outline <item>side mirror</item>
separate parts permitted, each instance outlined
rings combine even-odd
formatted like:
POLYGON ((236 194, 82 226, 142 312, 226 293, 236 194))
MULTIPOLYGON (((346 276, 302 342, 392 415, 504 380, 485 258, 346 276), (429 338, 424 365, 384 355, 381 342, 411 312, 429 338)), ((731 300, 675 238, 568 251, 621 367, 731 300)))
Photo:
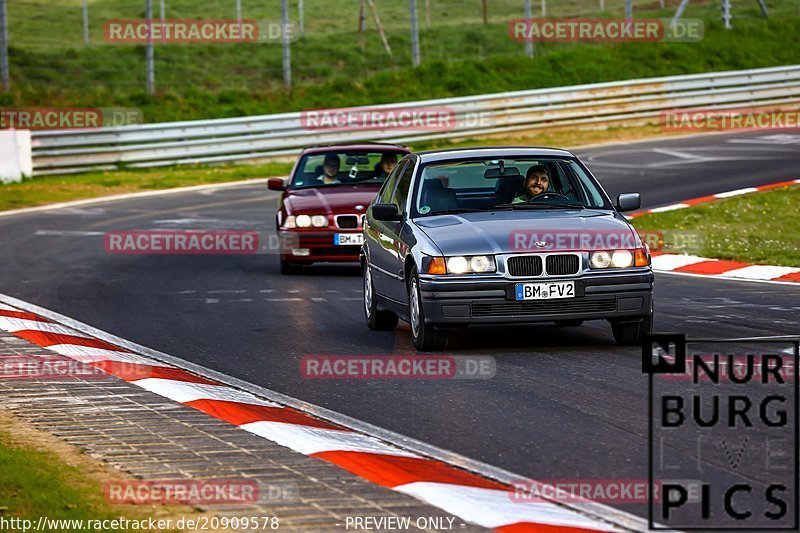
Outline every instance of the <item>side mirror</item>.
POLYGON ((380 221, 398 221, 402 218, 396 205, 392 204, 374 204, 371 209, 373 218, 380 221))
POLYGON ((286 187, 283 179, 279 178, 269 178, 267 184, 268 189, 276 191, 285 191, 286 187))
POLYGON ((618 196, 617 201, 617 207, 618 211, 623 212, 627 212, 637 210, 641 207, 641 197, 639 193, 623 193, 618 196))

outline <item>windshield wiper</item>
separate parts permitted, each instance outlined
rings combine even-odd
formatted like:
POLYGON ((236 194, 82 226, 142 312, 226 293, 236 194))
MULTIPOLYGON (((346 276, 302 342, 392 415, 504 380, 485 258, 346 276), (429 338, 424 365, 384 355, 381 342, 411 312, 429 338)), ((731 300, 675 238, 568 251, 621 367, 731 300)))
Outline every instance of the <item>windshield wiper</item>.
POLYGON ((504 207, 530 209, 585 209, 585 205, 580 204, 562 203, 552 202, 536 202, 532 203, 527 203, 505 204, 498 205, 497 207, 504 207))
POLYGON ((468 208, 454 208, 456 209, 451 209, 432 211, 423 214, 429 215, 452 214, 467 212, 480 212, 485 211, 484 209, 468 208))

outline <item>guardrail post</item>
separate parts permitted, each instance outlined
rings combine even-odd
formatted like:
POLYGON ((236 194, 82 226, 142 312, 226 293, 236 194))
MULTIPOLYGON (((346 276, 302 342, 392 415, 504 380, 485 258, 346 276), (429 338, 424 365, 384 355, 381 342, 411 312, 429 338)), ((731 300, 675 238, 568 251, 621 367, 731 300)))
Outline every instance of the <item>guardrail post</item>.
POLYGON ((6 92, 10 91, 10 80, 8 54, 8 38, 7 15, 7 11, 6 0, 0 0, 0 78, 1 76, 4 89, 6 92))

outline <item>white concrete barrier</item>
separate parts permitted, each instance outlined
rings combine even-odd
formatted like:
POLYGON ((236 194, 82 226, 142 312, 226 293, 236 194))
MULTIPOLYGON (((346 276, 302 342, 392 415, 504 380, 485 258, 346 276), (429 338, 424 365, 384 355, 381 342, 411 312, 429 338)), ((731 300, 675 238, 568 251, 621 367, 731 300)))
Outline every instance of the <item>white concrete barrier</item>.
POLYGON ((31 133, 29 130, 0 130, 0 182, 5 183, 21 182, 24 177, 30 177, 33 172, 33 167, 31 133))

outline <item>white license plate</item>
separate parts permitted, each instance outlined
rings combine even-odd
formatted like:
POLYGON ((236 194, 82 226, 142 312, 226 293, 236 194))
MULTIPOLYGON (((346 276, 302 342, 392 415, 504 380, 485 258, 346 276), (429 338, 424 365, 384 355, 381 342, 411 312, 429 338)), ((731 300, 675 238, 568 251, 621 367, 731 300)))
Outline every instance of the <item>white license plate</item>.
POLYGON ((524 283, 519 283, 515 284, 515 298, 517 301, 528 300, 541 300, 575 298, 575 290, 573 281, 567 281, 565 282, 524 283))
POLYGON ((363 245, 363 234, 357 233, 352 234, 334 234, 334 245, 363 245))

